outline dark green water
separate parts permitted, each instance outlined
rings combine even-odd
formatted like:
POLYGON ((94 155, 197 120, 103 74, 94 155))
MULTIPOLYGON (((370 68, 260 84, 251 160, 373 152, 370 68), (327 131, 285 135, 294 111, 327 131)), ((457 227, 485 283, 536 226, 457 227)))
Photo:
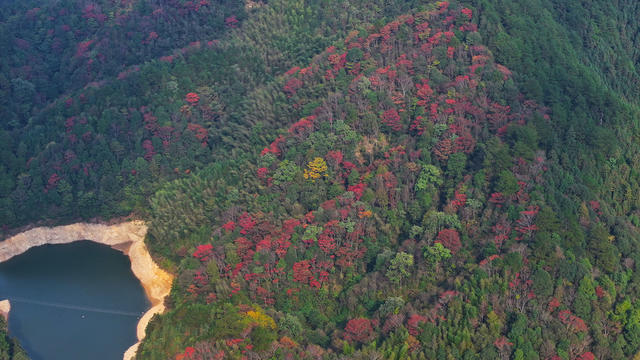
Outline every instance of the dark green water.
POLYGON ((31 249, 25 253, 0 264, 0 299, 10 298, 11 310, 9 320, 9 333, 19 340, 32 359, 37 360, 90 360, 110 360, 121 359, 125 350, 136 342, 136 326, 139 318, 150 306, 141 285, 130 269, 129 259, 123 254, 106 246, 87 241, 60 245, 46 245, 31 249))

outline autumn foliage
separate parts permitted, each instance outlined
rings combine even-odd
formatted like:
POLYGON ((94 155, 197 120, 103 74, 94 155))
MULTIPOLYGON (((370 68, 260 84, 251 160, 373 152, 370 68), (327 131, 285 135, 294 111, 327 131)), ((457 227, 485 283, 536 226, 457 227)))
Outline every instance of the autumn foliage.
POLYGON ((460 240, 459 233, 454 229, 442 229, 438 234, 435 242, 440 243, 448 249, 451 250, 451 253, 454 254, 458 252, 462 246, 460 240))
MULTIPOLYGON (((604 354, 604 332, 621 337, 618 345, 628 352, 633 326, 626 324, 638 305, 621 306, 623 288, 637 288, 632 275, 636 258, 620 248, 633 249, 631 235, 638 222, 632 200, 611 207, 608 195, 589 193, 599 182, 631 189, 633 182, 617 182, 618 174, 633 168, 621 164, 628 155, 605 150, 610 179, 600 182, 596 171, 584 171, 591 184, 585 186, 560 170, 581 137, 556 131, 552 113, 565 117, 557 98, 552 110, 528 100, 517 89, 526 78, 528 91, 548 99, 547 86, 495 62, 501 58, 517 64, 522 56, 493 55, 477 28, 487 26, 486 8, 472 9, 444 1, 416 6, 408 1, 368 7, 345 1, 330 21, 337 27, 328 39, 322 31, 326 18, 312 18, 326 10, 312 1, 301 11, 278 11, 284 3, 250 1, 242 6, 265 8, 245 13, 221 9, 215 21, 220 27, 233 29, 228 36, 195 38, 175 49, 163 49, 150 64, 116 66, 120 75, 60 97, 45 132, 60 130, 58 139, 37 157, 18 149, 3 152, 10 162, 25 164, 16 181, 0 184, 6 205, 18 209, 43 197, 60 215, 71 204, 88 207, 104 201, 101 212, 111 217, 135 210, 150 216, 149 245, 176 274, 167 313, 150 327, 146 351, 156 357, 205 358, 436 358, 441 357, 550 358, 558 352, 567 358, 588 358, 592 346, 604 354), (106 96, 96 100, 97 87, 123 89, 122 100, 106 96), (150 67, 165 76, 155 92, 148 89, 150 67), (581 299, 574 290, 583 277, 594 284, 581 299), (128 92, 134 83, 154 96, 137 99, 128 92), (605 226, 602 234, 591 228, 615 218, 623 227, 605 226), (126 196, 126 200, 113 201, 97 187, 126 196), (566 143, 567 152, 552 151, 556 143, 566 143), (603 258, 609 258, 615 273, 602 267, 603 258), (553 182, 564 190, 544 192, 553 182), (414 9, 399 17, 394 13, 405 7, 414 9), (577 208, 572 200, 578 193, 583 199, 577 208), (563 342, 545 340, 561 333, 563 342)), ((100 63, 101 36, 81 36, 75 24, 55 27, 46 43, 36 44, 24 39, 12 40, 21 50, 56 42, 60 32, 77 39, 69 52, 74 61, 100 63)), ((169 43, 165 2, 152 2, 136 42, 151 51, 169 43)), ((11 93, 21 89, 40 107, 43 88, 27 91, 37 81, 27 68, 12 68, 26 82, 9 81, 11 93)), ((199 1, 174 1, 186 23, 221 4, 199 1)), ((122 9, 106 12, 100 6, 87 5, 81 19, 97 25, 127 14, 122 9)), ((491 43, 495 51, 520 47, 512 34, 491 43)), ((609 120, 605 116, 594 132, 593 144, 605 142, 609 120)), ((87 71, 67 72, 81 78, 87 71)), ((32 18, 45 21, 35 10, 32 18)), ((589 160, 577 167, 588 169, 589 160)))
POLYGON ((348 321, 345 330, 345 339, 356 342, 365 343, 371 340, 374 335, 372 326, 370 320, 365 318, 356 318, 348 321))
POLYGON ((193 105, 197 103, 200 99, 199 95, 195 93, 191 92, 186 94, 185 99, 187 102, 193 105))

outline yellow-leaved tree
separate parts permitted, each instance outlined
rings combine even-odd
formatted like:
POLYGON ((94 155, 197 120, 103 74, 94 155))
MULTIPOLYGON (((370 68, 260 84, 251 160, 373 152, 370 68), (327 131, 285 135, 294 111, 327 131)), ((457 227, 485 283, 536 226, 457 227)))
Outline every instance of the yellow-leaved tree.
POLYGON ((323 176, 327 177, 327 173, 328 168, 325 160, 321 157, 317 157, 310 161, 307 165, 307 169, 305 169, 303 175, 305 179, 310 179, 313 181, 323 176))

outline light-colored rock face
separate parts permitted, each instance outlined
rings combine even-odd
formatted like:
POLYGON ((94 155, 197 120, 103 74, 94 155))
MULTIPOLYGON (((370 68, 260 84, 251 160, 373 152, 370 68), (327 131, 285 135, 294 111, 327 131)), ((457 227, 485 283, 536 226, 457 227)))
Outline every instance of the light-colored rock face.
POLYGON ((173 279, 172 275, 161 269, 157 266, 151 257, 143 241, 138 241, 131 244, 126 254, 131 258, 131 267, 134 274, 141 282, 149 299, 154 306, 162 303, 164 299, 170 292, 173 279))
POLYGON ((55 227, 37 227, 21 233, 0 242, 0 262, 6 261, 12 257, 23 253, 33 247, 48 244, 62 244, 82 240, 89 240, 106 245, 113 246, 129 242, 142 242, 147 232, 147 226, 141 221, 131 221, 113 225, 79 223, 55 227))
POLYGON ((0 301, 0 315, 1 315, 6 319, 4 320, 8 320, 8 317, 11 307, 9 300, 4 300, 0 301))
MULTIPOLYGON (((48 244, 63 244, 83 240, 88 240, 107 245, 124 252, 129 256, 133 273, 139 279, 145 290, 147 296, 153 306, 143 315, 138 324, 137 331, 138 342, 128 349, 123 356, 125 360, 133 359, 141 340, 145 337, 146 327, 153 315, 164 312, 165 308, 163 304, 164 298, 170 293, 173 280, 173 276, 157 266, 151 257, 144 243, 147 227, 143 221, 131 221, 113 225, 81 223, 55 227, 42 227, 34 228, 16 235, 0 242, 0 262, 5 261, 28 250, 33 247, 48 244)), ((0 314, 8 314, 10 307, 8 300, 0 301, 0 314)))

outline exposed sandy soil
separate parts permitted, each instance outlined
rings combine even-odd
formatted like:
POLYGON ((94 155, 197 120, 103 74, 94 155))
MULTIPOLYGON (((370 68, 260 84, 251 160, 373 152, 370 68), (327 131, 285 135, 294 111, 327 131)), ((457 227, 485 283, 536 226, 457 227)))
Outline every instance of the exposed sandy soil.
POLYGON ((0 301, 0 315, 1 315, 6 319, 4 320, 8 320, 8 317, 11 307, 9 300, 4 300, 0 301))

